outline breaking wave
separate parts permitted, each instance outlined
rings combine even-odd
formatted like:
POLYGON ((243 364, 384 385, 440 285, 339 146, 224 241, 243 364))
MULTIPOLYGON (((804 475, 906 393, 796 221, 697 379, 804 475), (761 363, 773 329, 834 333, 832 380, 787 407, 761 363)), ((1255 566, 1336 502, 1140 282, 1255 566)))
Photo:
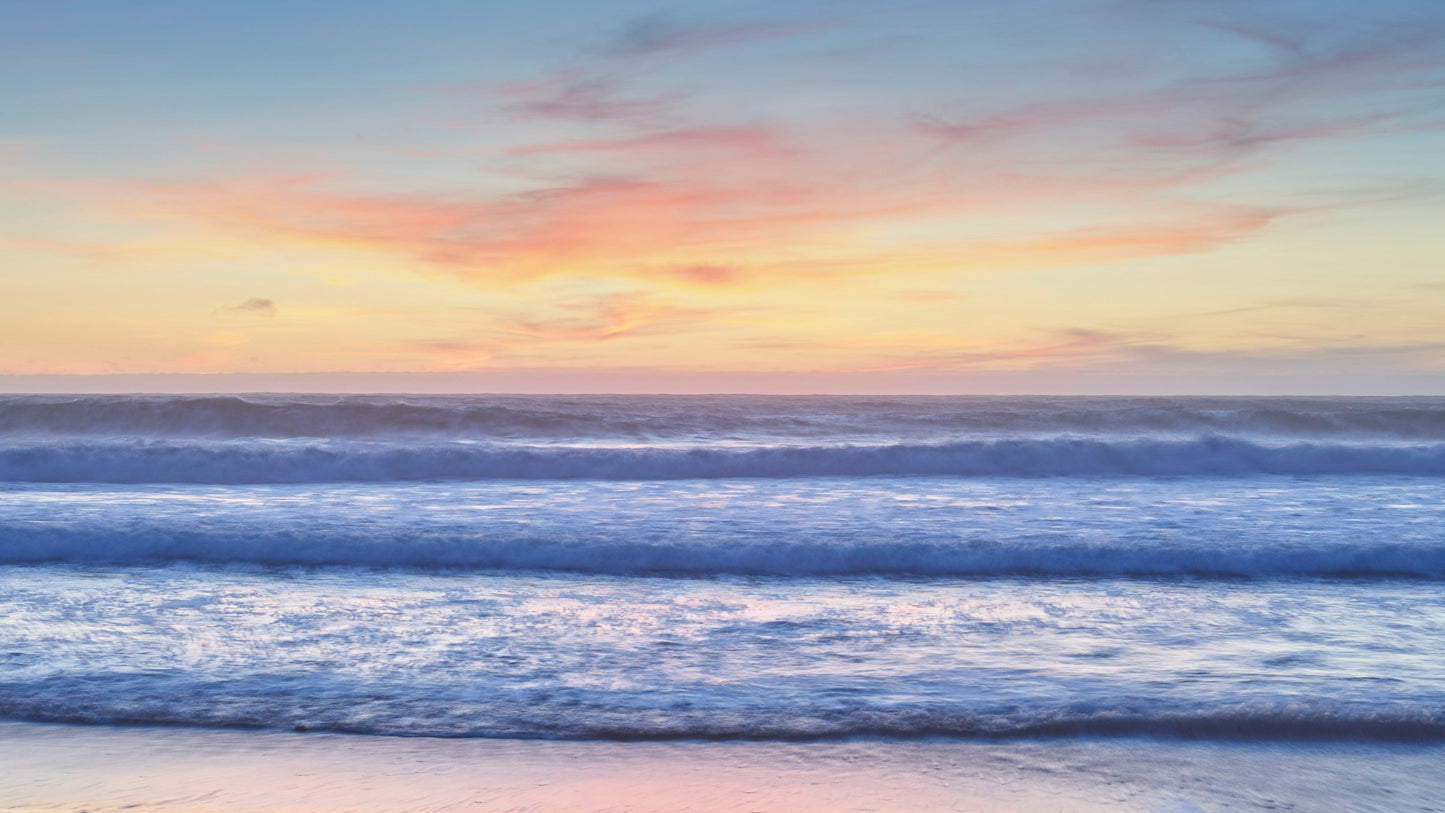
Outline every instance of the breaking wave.
MULTIPOLYGON (((441 711, 418 697, 316 693, 302 689, 300 696, 289 696, 293 681, 274 686, 230 686, 218 694, 214 686, 173 687, 180 693, 164 699, 149 692, 107 697, 104 685, 68 686, 61 680, 28 685, 7 684, 0 702, 0 718, 38 722, 320 731, 366 735, 593 741, 820 741, 858 738, 995 740, 1134 737, 1224 741, 1433 743, 1445 741, 1445 710, 1423 704, 1357 708, 1350 704, 1253 702, 1213 708, 1181 709, 1147 703, 996 709, 943 706, 769 707, 643 711, 630 706, 582 705, 555 706, 540 700, 499 699, 480 707, 469 701, 441 711)), ((125 685, 112 688, 133 693, 137 687, 125 685)))
POLYGON ((248 532, 142 527, 126 530, 53 527, 34 523, 0 525, 0 564, 69 563, 95 565, 149 565, 179 562, 273 566, 360 567, 494 571, 556 571, 614 576, 923 577, 1145 578, 1172 577, 1259 579, 1306 577, 1445 579, 1445 544, 1425 540, 1294 543, 1213 540, 1187 545, 1150 540, 1084 541, 1062 537, 1034 540, 904 542, 873 540, 810 542, 765 539, 629 541, 589 529, 588 538, 503 537, 437 532, 400 537, 389 534, 257 529, 248 532))
POLYGON ((1020 477, 1130 475, 1163 476, 1334 475, 1367 474, 1445 476, 1445 443, 1402 445, 1366 445, 1314 442, 1273 444, 1220 436, 1183 440, 1067 438, 983 440, 928 445, 607 447, 441 443, 409 444, 359 441, 287 442, 252 441, 190 442, 135 440, 14 445, 0 449, 0 481, 60 483, 173 483, 228 484, 522 479, 669 480, 725 478, 790 478, 832 476, 969 476, 1020 477))
POLYGON ((196 438, 326 438, 431 437, 440 439, 609 440, 835 438, 934 441, 985 435, 1097 433, 1263 436, 1290 438, 1445 439, 1445 398, 1182 398, 647 396, 249 396, 0 396, 0 436, 196 438))

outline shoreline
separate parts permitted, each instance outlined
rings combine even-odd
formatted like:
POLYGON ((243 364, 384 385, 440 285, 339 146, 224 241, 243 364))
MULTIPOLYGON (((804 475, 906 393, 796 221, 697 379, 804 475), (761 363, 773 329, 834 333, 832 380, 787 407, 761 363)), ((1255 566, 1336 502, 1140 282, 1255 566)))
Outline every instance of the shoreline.
POLYGON ((835 743, 600 742, 405 738, 316 733, 96 726, 0 722, 0 811, 11 813, 83 809, 92 813, 136 809, 195 812, 257 810, 316 811, 468 810, 547 811, 836 811, 1007 810, 1036 811, 1258 809, 1296 805, 1313 810, 1421 810, 1445 805, 1445 779, 1434 775, 1445 754, 1443 745, 1188 743, 1151 740, 1073 740, 1012 743, 859 741, 835 743))

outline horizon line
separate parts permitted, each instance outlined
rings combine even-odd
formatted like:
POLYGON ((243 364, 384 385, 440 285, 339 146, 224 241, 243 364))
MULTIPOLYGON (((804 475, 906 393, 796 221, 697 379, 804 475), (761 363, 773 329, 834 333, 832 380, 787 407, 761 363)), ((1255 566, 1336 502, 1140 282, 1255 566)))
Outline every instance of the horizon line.
POLYGON ((660 371, 632 369, 603 370, 552 370, 359 372, 349 371, 269 373, 250 372, 200 373, 0 374, 0 395, 350 395, 485 396, 489 395, 632 396, 1045 397, 1296 397, 1305 398, 1356 397, 1397 398, 1445 396, 1445 371, 1382 371, 1366 380, 1358 374, 1332 374, 1313 371, 1258 370, 1252 375, 1208 373, 1200 371, 996 371, 963 373, 932 370, 851 372, 660 371))

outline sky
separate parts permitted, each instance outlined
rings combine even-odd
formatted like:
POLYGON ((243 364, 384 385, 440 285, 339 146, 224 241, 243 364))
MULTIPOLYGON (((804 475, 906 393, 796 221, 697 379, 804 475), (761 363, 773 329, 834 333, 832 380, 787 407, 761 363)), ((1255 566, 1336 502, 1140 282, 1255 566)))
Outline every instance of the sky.
POLYGON ((1036 0, 684 2, 274 0, 3 0, 0 12, 0 391, 254 390, 596 392, 1241 393, 1445 394, 1445 3, 1431 0, 1036 0))

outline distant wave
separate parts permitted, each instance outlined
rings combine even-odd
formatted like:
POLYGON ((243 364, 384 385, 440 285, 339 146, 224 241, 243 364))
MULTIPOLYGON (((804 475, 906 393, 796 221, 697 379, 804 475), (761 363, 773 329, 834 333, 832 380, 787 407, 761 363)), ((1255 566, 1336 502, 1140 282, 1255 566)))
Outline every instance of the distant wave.
POLYGON ((299 442, 230 441, 226 442, 127 441, 12 445, 0 448, 0 481, 63 483, 200 483, 213 484, 525 479, 667 480, 705 478, 786 478, 832 476, 993 476, 1016 477, 1124 475, 1194 476, 1391 474, 1445 476, 1445 443, 1406 445, 1363 445, 1332 443, 1271 444, 1226 437, 1204 437, 1191 440, 1062 438, 973 441, 929 445, 725 447, 595 447, 445 443, 407 444, 357 441, 299 442))
POLYGON ((370 567, 491 571, 553 571, 625 576, 652 575, 694 577, 737 575, 780 577, 982 577, 1021 576, 1039 578, 1182 577, 1260 579, 1301 577, 1445 579, 1445 542, 1363 540, 1347 543, 1204 541, 1196 545, 1162 544, 1154 540, 1088 542, 1066 539, 938 542, 842 541, 834 543, 736 539, 719 541, 681 539, 655 543, 583 538, 488 538, 462 533, 436 533, 399 537, 367 530, 349 534, 261 528, 246 532, 140 526, 124 530, 54 527, 34 522, 0 524, 0 564, 66 563, 116 565, 147 565, 181 562, 275 566, 370 567))
POLYGON ((1265 436, 1301 439, 1350 438, 1445 440, 1445 398, 1156 398, 934 397, 592 396, 249 396, 0 396, 0 436, 195 438, 347 438, 430 437, 438 439, 609 440, 836 438, 931 441, 961 439, 978 435, 1081 434, 1139 434, 1265 436))
POLYGON ((58 680, 48 685, 7 684, 0 698, 0 718, 33 722, 295 730, 390 736, 465 738, 632 741, 820 741, 856 738, 996 740, 1131 737, 1229 741, 1430 743, 1445 741, 1445 708, 1402 705, 1362 708, 1326 704, 1238 704, 1230 707, 1180 710, 1137 703, 1116 707, 1024 707, 1001 711, 949 707, 757 708, 710 711, 591 707, 555 708, 534 701, 528 708, 505 702, 489 708, 465 701, 453 709, 433 698, 315 695, 303 689, 288 702, 278 687, 230 685, 217 697, 212 686, 174 687, 180 694, 174 698, 155 697, 130 685, 124 698, 97 694, 98 685, 68 686, 58 680))

